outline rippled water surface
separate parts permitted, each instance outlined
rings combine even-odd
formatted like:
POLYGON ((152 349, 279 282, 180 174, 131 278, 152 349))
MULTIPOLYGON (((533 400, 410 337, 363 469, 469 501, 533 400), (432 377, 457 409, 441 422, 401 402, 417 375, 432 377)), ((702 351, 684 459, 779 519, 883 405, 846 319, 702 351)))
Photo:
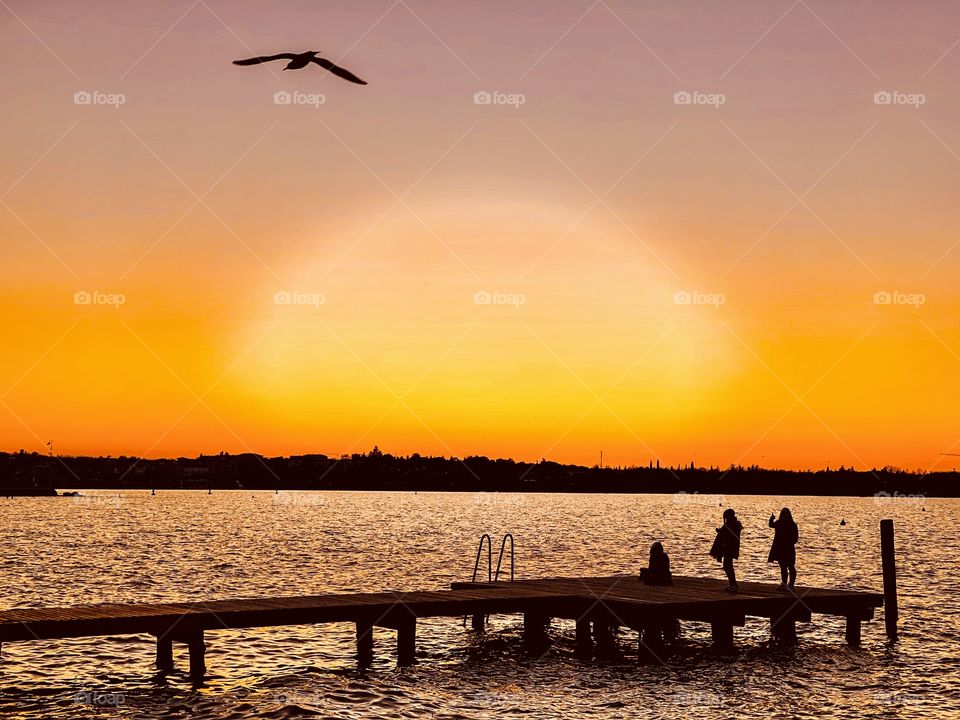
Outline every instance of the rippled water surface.
MULTIPOLYGON (((727 497, 745 524, 740 573, 746 579, 778 581, 775 567, 765 562, 772 532, 765 527, 769 512, 789 504, 800 525, 799 584, 880 590, 878 520, 890 516, 896 521, 901 617, 901 641, 889 645, 883 633, 882 611, 864 628, 862 649, 852 651, 843 644, 843 619, 818 616, 799 628, 800 646, 791 650, 769 647, 769 623, 754 618, 736 632, 741 653, 728 659, 708 654, 709 628, 686 623, 676 656, 667 665, 638 663, 636 634, 621 632, 622 661, 588 663, 573 658, 573 623, 553 621, 550 652, 533 660, 522 653, 520 617, 493 617, 485 635, 464 629, 457 618, 422 619, 418 625, 418 665, 398 670, 391 631, 379 630, 375 665, 363 673, 356 668, 353 625, 331 625, 207 632, 207 681, 196 689, 185 675, 186 653, 176 646, 178 672, 161 677, 153 668, 155 645, 148 635, 5 644, 0 661, 0 716, 7 718, 286 718, 309 717, 565 718, 578 717, 960 717, 960 603, 957 591, 960 502, 951 500, 727 497), (111 707, 93 707, 84 693, 95 693, 111 707)), ((722 576, 706 553, 721 511, 717 499, 665 496, 362 493, 130 492, 86 491, 84 497, 0 499, 0 541, 3 547, 0 608, 106 602, 177 601, 383 589, 441 589, 472 574, 477 539, 483 533, 516 535, 518 577, 636 573, 651 542, 663 540, 677 574, 722 576)))

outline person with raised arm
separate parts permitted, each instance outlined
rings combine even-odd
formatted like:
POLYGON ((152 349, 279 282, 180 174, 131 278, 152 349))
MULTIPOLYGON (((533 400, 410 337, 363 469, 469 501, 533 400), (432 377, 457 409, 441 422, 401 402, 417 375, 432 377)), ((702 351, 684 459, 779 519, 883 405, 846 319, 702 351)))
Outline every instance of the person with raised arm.
POLYGON ((778 589, 782 591, 793 590, 796 578, 796 546, 799 536, 798 527, 789 508, 782 508, 778 519, 772 512, 768 522, 769 527, 775 530, 774 537, 768 557, 768 563, 778 562, 780 569, 781 583, 778 589))

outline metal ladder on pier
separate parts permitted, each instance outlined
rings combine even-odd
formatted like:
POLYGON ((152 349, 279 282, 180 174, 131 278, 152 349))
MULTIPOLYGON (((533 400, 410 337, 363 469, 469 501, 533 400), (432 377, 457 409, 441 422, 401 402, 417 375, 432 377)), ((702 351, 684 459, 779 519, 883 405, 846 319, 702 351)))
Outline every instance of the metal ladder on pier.
POLYGON ((496 569, 492 580, 496 582, 499 578, 500 573, 507 541, 509 538, 510 546, 510 582, 514 582, 515 566, 514 538, 511 533, 507 533, 503 536, 496 569))
MULTIPOLYGON (((509 581, 513 583, 515 575, 515 544, 513 534, 505 533, 502 539, 495 572, 492 561, 492 538, 487 532, 481 536, 477 550, 474 569, 471 582, 477 582, 477 576, 479 572, 481 557, 485 542, 487 549, 487 568, 488 572, 487 583, 499 581, 508 539, 509 541, 509 558, 510 562, 509 575, 509 581)), ((486 623, 486 616, 476 615, 474 619, 474 628, 483 627, 486 623)), ((467 616, 464 616, 462 625, 466 626, 467 616)))

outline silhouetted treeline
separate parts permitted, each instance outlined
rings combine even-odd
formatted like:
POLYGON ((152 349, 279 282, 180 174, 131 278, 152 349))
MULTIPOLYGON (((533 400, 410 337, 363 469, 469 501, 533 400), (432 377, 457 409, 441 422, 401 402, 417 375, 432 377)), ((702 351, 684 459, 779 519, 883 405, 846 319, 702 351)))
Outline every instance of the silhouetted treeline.
POLYGON ((53 489, 198 489, 404 490, 433 491, 575 492, 742 494, 841 495, 866 496, 884 493, 893 496, 960 497, 958 472, 912 472, 890 467, 863 471, 845 468, 799 471, 733 466, 727 468, 686 466, 668 467, 650 466, 606 468, 564 465, 549 461, 530 463, 476 456, 463 458, 426 457, 416 454, 402 458, 374 451, 335 458, 320 454, 268 458, 253 453, 205 455, 195 458, 161 459, 56 456, 33 453, 0 453, 0 495, 46 493, 53 489))

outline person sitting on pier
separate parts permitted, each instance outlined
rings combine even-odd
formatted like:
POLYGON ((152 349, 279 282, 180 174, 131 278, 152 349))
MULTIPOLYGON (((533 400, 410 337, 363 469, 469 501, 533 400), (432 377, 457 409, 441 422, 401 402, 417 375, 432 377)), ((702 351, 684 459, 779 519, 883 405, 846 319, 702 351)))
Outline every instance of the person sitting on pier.
POLYGON ((770 528, 776 529, 768 558, 769 563, 777 562, 780 568, 781 584, 778 589, 782 591, 793 590, 796 578, 796 550, 795 546, 798 541, 798 527, 792 516, 790 508, 783 508, 777 520, 772 513, 768 522, 770 528))
POLYGON ((642 568, 640 572, 640 579, 644 584, 651 585, 672 585, 672 578, 669 557, 665 552, 662 543, 654 542, 650 550, 649 563, 647 568, 642 568))
POLYGON ((723 569, 729 582, 726 592, 739 592, 739 587, 737 583, 733 560, 739 558, 740 540, 742 525, 737 518, 733 509, 729 508, 723 512, 723 525, 716 529, 716 537, 710 551, 710 555, 723 564, 723 569))

